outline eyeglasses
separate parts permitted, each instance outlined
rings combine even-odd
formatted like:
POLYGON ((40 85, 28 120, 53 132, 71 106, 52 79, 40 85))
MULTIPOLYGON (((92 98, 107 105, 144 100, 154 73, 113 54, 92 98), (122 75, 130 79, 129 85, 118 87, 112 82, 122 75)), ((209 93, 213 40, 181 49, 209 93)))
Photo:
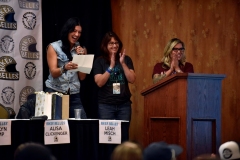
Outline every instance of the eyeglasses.
POLYGON ((108 43, 110 46, 114 46, 114 43, 117 47, 119 44, 119 42, 110 42, 108 43))
POLYGON ((185 50, 185 48, 172 48, 172 51, 177 52, 177 51, 184 52, 185 50))

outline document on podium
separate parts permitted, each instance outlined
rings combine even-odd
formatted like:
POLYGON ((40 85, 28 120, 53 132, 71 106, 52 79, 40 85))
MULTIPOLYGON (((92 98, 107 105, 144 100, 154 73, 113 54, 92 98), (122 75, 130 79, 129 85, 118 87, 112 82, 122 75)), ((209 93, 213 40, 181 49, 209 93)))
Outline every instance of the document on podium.
POLYGON ((88 54, 90 55, 74 55, 73 58, 72 62, 78 64, 78 68, 77 69, 73 69, 70 71, 79 71, 85 73, 90 74, 92 68, 94 56, 93 54, 88 54))

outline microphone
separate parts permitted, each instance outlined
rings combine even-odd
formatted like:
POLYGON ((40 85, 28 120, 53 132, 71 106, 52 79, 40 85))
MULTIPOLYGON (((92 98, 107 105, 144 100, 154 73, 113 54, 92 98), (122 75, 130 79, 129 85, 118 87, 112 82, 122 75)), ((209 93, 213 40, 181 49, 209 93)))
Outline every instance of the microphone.
MULTIPOLYGON (((75 49, 76 51, 76 47, 80 46, 81 47, 79 42, 77 41, 75 44, 75 49)), ((84 45, 80 51, 81 56, 83 53, 84 55, 84 47, 85 49, 84 45)))
POLYGON ((78 46, 80 46, 80 42, 79 44, 78 40, 75 44, 75 48, 78 46))

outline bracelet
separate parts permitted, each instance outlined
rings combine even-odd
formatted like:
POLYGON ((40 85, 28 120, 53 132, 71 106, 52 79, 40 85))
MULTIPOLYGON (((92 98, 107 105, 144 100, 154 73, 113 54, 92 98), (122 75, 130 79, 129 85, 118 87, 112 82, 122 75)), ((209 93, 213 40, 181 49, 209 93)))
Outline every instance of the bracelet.
POLYGON ((60 73, 61 75, 67 71, 65 68, 65 65, 64 65, 60 67, 60 73))
POLYGON ((175 71, 178 73, 182 73, 180 69, 175 71))
POLYGON ((111 74, 112 70, 113 69, 109 67, 106 71, 111 74))
POLYGON ((61 67, 63 68, 63 72, 66 72, 68 70, 65 68, 65 64, 61 67))
POLYGON ((60 67, 60 72, 61 76, 63 73, 63 69, 64 68, 60 67))

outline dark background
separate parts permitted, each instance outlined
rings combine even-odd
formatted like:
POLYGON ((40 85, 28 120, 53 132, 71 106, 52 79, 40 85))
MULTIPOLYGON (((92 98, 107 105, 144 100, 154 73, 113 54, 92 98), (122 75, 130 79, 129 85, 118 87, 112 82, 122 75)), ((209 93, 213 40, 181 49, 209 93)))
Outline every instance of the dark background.
MULTIPOLYGON (((64 23, 71 17, 78 17, 80 20, 82 28, 82 34, 79 41, 80 41, 81 46, 85 46, 87 48, 88 54, 94 54, 96 59, 100 54, 100 44, 102 39, 104 35, 107 31, 112 30, 112 23, 111 4, 110 0, 70 0, 64 1, 54 0, 52 1, 42 1, 42 20, 43 54, 43 90, 45 90, 45 81, 49 75, 49 71, 46 58, 46 48, 49 43, 59 40, 59 34, 64 23)), ((82 102, 85 110, 87 114, 88 118, 97 118, 97 90, 98 88, 94 81, 92 73, 87 75, 85 80, 81 82, 81 88, 80 93, 82 102)))

